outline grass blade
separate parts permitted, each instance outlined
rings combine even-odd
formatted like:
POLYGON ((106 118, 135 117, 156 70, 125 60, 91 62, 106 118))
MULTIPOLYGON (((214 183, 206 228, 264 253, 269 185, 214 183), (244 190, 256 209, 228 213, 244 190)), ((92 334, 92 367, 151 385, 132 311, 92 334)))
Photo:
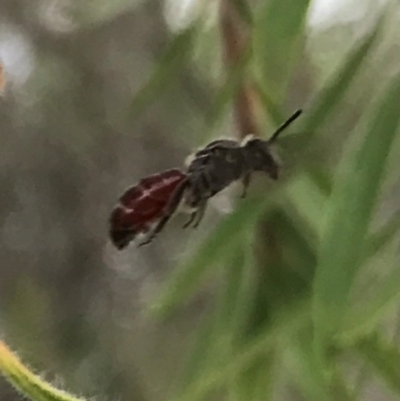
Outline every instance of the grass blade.
POLYGON ((158 93, 165 89, 171 82, 173 78, 177 76, 180 72, 182 67, 189 58, 193 47, 193 42, 196 36, 196 28, 190 28, 177 35, 172 41, 161 58, 158 62, 148 81, 138 92, 132 101, 131 108, 133 112, 138 113, 142 111, 150 103, 151 103, 158 93))
POLYGON ((354 307, 347 312, 344 318, 343 328, 338 339, 341 344, 346 345, 351 344, 371 333, 384 318, 386 316, 386 312, 396 308, 400 299, 399 284, 400 274, 395 266, 395 270, 383 280, 380 282, 376 283, 377 289, 375 295, 358 307, 354 307))
POLYGON ((222 386, 229 380, 251 366, 255 361, 264 356, 272 350, 276 341, 284 335, 298 329, 299 326, 303 324, 305 319, 309 318, 309 300, 303 300, 294 306, 288 307, 282 315, 269 327, 265 329, 244 348, 238 353, 233 354, 229 360, 220 367, 206 370, 199 375, 195 381, 191 383, 183 394, 176 398, 176 401, 180 401, 193 400, 191 401, 201 400, 214 389, 222 386))
POLYGON ((396 76, 378 104, 365 136, 356 155, 341 165, 343 169, 335 182, 333 193, 327 205, 328 211, 326 231, 319 248, 319 259, 314 286, 314 318, 316 339, 319 352, 323 352, 325 338, 335 333, 339 327, 346 308, 348 296, 366 244, 366 235, 384 172, 387 157, 398 127, 400 118, 400 76, 396 76))
POLYGON ((178 394, 184 392, 187 387, 196 377, 209 368, 211 369, 221 362, 221 358, 225 358, 233 353, 234 341, 238 336, 241 326, 236 324, 236 309, 240 306, 239 302, 242 283, 245 273, 244 259, 243 250, 239 248, 229 256, 229 260, 226 264, 221 287, 213 313, 206 320, 206 324, 199 333, 194 351, 186 368, 183 382, 178 394))
POLYGON ((275 104, 266 90, 261 83, 257 81, 253 85, 254 89, 257 94, 263 108, 265 112, 271 119, 274 125, 277 127, 285 121, 285 116, 280 108, 275 104))
POLYGON ((195 342, 193 347, 189 355, 188 361, 185 365, 185 369, 182 375, 182 379, 179 385, 176 393, 179 394, 185 392, 187 387, 207 368, 212 350, 214 328, 215 324, 215 317, 213 314, 206 317, 197 330, 195 342))
POLYGON ((293 179, 285 188, 285 192, 294 211, 293 212, 289 206, 285 209, 295 223, 299 215, 301 218, 301 223, 299 224, 299 228, 309 229, 311 233, 315 248, 316 248, 324 225, 325 215, 325 208, 327 197, 314 182, 309 174, 304 173, 297 175, 296 179, 293 179))
POLYGON ((360 70, 375 44, 382 27, 380 20, 373 31, 354 49, 350 55, 345 58, 345 62, 338 70, 327 85, 320 91, 318 96, 313 102, 307 111, 303 121, 302 130, 310 133, 309 140, 317 131, 327 119, 331 113, 339 104, 347 90, 360 70))
POLYGON ((214 132, 219 126, 226 115, 227 110, 234 98, 242 82, 244 74, 250 59, 250 52, 245 52, 241 57, 229 70, 224 83, 216 92, 210 108, 210 111, 206 117, 204 132, 201 137, 201 141, 209 140, 212 136, 214 132))
POLYGON ((270 0, 263 5, 257 14, 254 35, 254 53, 257 66, 260 70, 264 85, 268 88, 270 96, 276 104, 281 103, 295 60, 299 53, 299 48, 298 43, 303 34, 306 15, 310 1, 308 0, 270 0))
POLYGON ((208 271, 226 257, 226 253, 238 246, 242 246, 239 242, 242 235, 242 231, 253 225, 260 213, 265 212, 266 204, 270 202, 272 198, 267 198, 260 196, 256 198, 250 198, 241 201, 235 211, 226 218, 210 235, 207 240, 202 243, 191 259, 180 268, 177 268, 175 273, 166 285, 166 289, 153 306, 152 310, 158 314, 165 315, 174 307, 190 296, 201 284, 202 278, 208 271))
POLYGON ((400 395, 400 350, 393 344, 391 344, 381 337, 377 335, 374 335, 362 341, 357 348, 359 352, 371 365, 375 370, 385 381, 390 388, 396 392, 399 397, 400 395))
POLYGON ((394 214, 380 229, 379 231, 371 235, 368 240, 366 257, 368 258, 373 256, 378 252, 397 235, 400 231, 400 211, 394 214))

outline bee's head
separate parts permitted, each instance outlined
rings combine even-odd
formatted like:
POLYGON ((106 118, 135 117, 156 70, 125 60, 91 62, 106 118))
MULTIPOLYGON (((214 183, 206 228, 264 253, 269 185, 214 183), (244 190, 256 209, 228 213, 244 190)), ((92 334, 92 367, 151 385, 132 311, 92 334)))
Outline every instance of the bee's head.
POLYGON ((278 174, 279 166, 272 153, 268 141, 263 140, 258 138, 251 138, 244 143, 243 147, 245 151, 247 161, 251 169, 255 171, 262 171, 267 173, 271 178, 275 180, 278 178, 278 174))
POLYGON ((264 140, 250 136, 243 141, 242 145, 245 150, 246 158, 250 168, 256 171, 265 171, 271 178, 276 179, 278 178, 278 174, 279 166, 275 158, 271 152, 271 146, 277 139, 281 132, 285 130, 291 123, 299 117, 303 110, 297 110, 294 114, 275 131, 269 140, 264 140))

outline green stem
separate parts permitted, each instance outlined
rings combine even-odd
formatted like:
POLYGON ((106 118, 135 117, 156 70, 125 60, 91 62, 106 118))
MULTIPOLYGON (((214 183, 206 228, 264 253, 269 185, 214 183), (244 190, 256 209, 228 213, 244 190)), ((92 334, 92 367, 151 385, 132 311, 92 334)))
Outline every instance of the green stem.
POLYGON ((55 387, 41 378, 40 376, 34 373, 24 365, 15 353, 11 351, 7 345, 2 341, 0 339, 0 372, 13 387, 29 399, 35 401, 87 401, 83 398, 77 397, 55 387))

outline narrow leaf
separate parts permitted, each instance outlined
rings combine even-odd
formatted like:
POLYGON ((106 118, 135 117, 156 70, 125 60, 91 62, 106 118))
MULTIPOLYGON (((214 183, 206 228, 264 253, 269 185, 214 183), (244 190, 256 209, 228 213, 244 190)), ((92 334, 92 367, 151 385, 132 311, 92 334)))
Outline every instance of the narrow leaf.
POLYGON ((265 113, 269 116, 276 127, 283 123, 286 119, 283 113, 279 107, 271 98, 271 97, 264 86, 258 81, 254 83, 254 89, 258 96, 263 107, 265 113))
POLYGON ((400 212, 398 212, 393 215, 383 227, 381 227, 379 231, 373 234, 368 238, 367 251, 366 257, 368 258, 374 255, 378 252, 396 236, 400 231, 400 212))
POLYGON ((303 345, 298 344, 298 341, 294 341, 293 344, 286 347, 285 354, 286 367, 291 372, 296 372, 295 381, 307 400, 324 401, 332 401, 332 396, 328 390, 327 381, 323 371, 316 365, 311 353, 310 350, 305 349, 303 345))
POLYGON ((216 364, 221 362, 221 357, 225 358, 232 353, 233 340, 235 336, 234 317, 238 295, 240 289, 243 272, 243 252, 239 247, 232 254, 228 256, 229 261, 225 261, 225 267, 221 286, 215 308, 212 314, 206 318, 205 324, 199 331, 194 350, 191 354, 190 360, 185 370, 183 383, 178 393, 183 393, 189 384, 200 374, 205 370, 215 367, 216 364))
POLYGON ((173 307, 189 297, 200 286, 205 273, 209 271, 221 261, 229 250, 241 245, 239 241, 243 230, 254 224, 255 219, 264 211, 271 198, 260 197, 254 198, 249 198, 241 201, 233 213, 220 223, 216 228, 200 246, 190 260, 177 269, 166 285, 166 289, 155 304, 151 307, 153 311, 162 315, 168 313, 173 307))
POLYGON ((365 301, 359 306, 348 310, 344 317, 343 328, 338 338, 339 342, 344 345, 351 344, 368 335, 373 331, 386 315, 386 312, 395 309, 400 299, 400 275, 396 265, 394 272, 381 281, 376 283, 376 291, 373 297, 367 301, 365 301))
POLYGON ((393 80, 379 102, 367 129, 366 135, 355 155, 341 164, 341 174, 337 175, 332 195, 327 206, 328 211, 326 231, 319 248, 318 266, 314 286, 314 318, 317 342, 321 346, 326 336, 335 333, 339 327, 346 308, 348 296, 355 276, 359 267, 366 243, 366 235, 378 195, 384 171, 387 157, 398 127, 400 118, 400 75, 393 80))
POLYGON ((62 390, 56 388, 49 383, 45 381, 39 376, 35 374, 22 363, 16 354, 12 352, 6 344, 0 340, 0 372, 21 394, 34 401, 86 401, 82 398, 76 397, 62 390))
POLYGON ((377 335, 374 335, 362 341, 357 347, 359 352, 371 365, 375 370, 385 381, 390 388, 396 392, 399 397, 400 395, 400 350, 395 345, 390 343, 383 338, 377 335))
POLYGON ((230 106, 233 99, 243 80, 243 76, 247 67, 250 56, 250 52, 245 52, 241 57, 229 70, 224 83, 218 90, 214 96, 210 109, 210 111, 206 117, 204 134, 202 136, 202 140, 207 140, 210 138, 221 122, 221 120, 225 117, 227 108, 230 106))
POLYGON ((298 216, 302 217, 300 224, 310 231, 311 237, 316 248, 324 225, 325 215, 325 207, 327 199, 326 195, 319 188, 312 179, 309 174, 304 173, 302 174, 297 174, 296 178, 291 181, 285 188, 285 192, 289 200, 292 207, 294 207, 294 214, 291 208, 286 208, 287 212, 291 215, 294 221, 298 220, 298 216))
POLYGON ((206 367, 211 350, 212 340, 212 336, 214 325, 214 316, 211 315, 206 317, 201 324, 196 330, 196 337, 194 345, 190 352, 188 360, 185 365, 185 369, 182 374, 182 378, 177 389, 177 394, 183 393, 186 389, 206 367))
POLYGON ((310 0, 270 0, 262 5, 260 9, 257 13, 254 35, 254 55, 256 60, 256 64, 260 70, 265 85, 269 90, 271 96, 275 103, 281 103, 296 57, 300 54, 299 43, 299 39, 301 39, 304 31, 304 24, 310 0))
POLYGON ((375 29, 347 56, 344 63, 337 71, 329 82, 319 92, 318 96, 312 103, 308 109, 303 121, 302 130, 310 133, 308 140, 311 140, 314 135, 316 135, 317 131, 328 118, 332 112, 340 103, 347 90, 358 74, 365 61, 370 54, 373 47, 381 30, 382 26, 381 22, 378 22, 375 29))
POLYGON ((308 312, 310 306, 308 300, 303 301, 293 306, 289 307, 271 326, 261 331, 260 334, 238 353, 233 354, 229 360, 222 366, 212 369, 205 370, 188 387, 185 392, 175 399, 175 401, 183 401, 190 400, 194 401, 201 400, 213 390, 222 386, 229 380, 239 374, 250 366, 261 357, 265 356, 273 349, 275 342, 283 336, 297 329, 309 316, 308 312))
POLYGON ((138 113, 142 111, 147 105, 151 103, 158 94, 165 89, 180 72, 182 67, 189 58, 191 50, 193 49, 193 43, 195 36, 196 28, 190 28, 179 34, 172 40, 167 49, 161 58, 157 63, 148 81, 139 91, 134 98, 131 105, 133 112, 138 113))

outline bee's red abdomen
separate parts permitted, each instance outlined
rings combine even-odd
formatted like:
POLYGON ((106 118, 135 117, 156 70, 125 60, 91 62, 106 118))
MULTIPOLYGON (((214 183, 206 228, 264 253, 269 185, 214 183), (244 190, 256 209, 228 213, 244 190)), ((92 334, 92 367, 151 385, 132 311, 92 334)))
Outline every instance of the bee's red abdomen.
POLYGON ((150 176, 140 180, 138 184, 128 189, 121 197, 118 204, 112 212, 110 220, 110 234, 113 244, 119 249, 123 248, 140 233, 145 233, 150 229, 151 225, 159 219, 163 214, 165 208, 178 185, 186 178, 186 174, 177 169, 172 169, 161 173, 150 176))

